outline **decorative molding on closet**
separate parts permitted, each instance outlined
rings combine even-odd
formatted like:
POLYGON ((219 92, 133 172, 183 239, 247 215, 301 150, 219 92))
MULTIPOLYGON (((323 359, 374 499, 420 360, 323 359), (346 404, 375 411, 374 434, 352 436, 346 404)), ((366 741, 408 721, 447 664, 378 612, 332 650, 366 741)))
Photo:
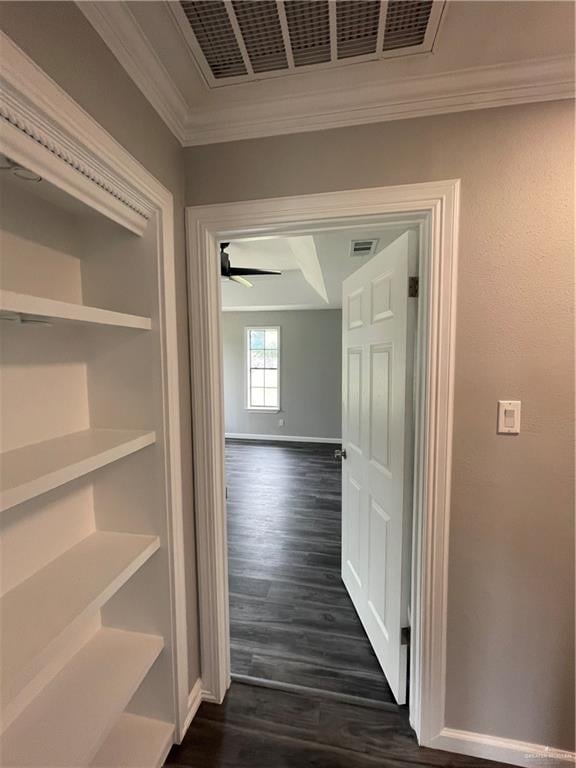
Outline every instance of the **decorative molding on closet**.
MULTIPOLYGON (((158 341, 160 431, 125 431, 126 439, 118 449, 125 456, 158 440, 156 459, 163 480, 159 495, 167 512, 160 525, 161 551, 166 564, 166 597, 169 602, 170 646, 163 651, 171 656, 169 689, 176 724, 133 723, 120 722, 112 744, 104 741, 164 645, 161 637, 101 628, 84 646, 71 649, 70 640, 63 635, 57 640, 55 653, 34 681, 33 700, 5 732, 5 759, 10 763, 13 744, 15 759, 30 765, 87 765, 101 748, 122 754, 128 732, 145 729, 161 754, 167 743, 167 724, 180 741, 188 711, 188 655, 185 586, 181 450, 174 251, 174 204, 172 194, 110 135, 5 34, 0 32, 0 116, 2 120, 0 152, 43 177, 47 186, 53 185, 131 232, 142 235, 150 221, 156 228, 153 296, 158 314, 152 319, 153 335, 158 341), (88 723, 77 721, 87 710, 92 714, 88 723), (84 687, 81 709, 74 703, 84 687), (79 685, 86 664, 87 685, 79 685), (118 696, 111 709, 109 698, 116 690, 118 696), (37 736, 31 743, 29 737, 32 728, 37 736), (89 740, 95 749, 84 749, 89 740)), ((43 455, 42 467, 18 466, 13 485, 21 487, 20 480, 29 481, 26 491, 7 500, 10 507, 121 457, 115 447, 108 451, 81 457, 58 455, 62 464, 54 467, 54 454, 43 455), (38 481, 42 487, 30 487, 38 481)), ((51 315, 54 319, 147 328, 150 319, 18 294, 21 311, 26 302, 25 314, 51 315)), ((153 540, 121 573, 134 574, 157 546, 153 540)), ((122 576, 112 577, 107 586, 104 577, 97 597, 86 598, 91 606, 121 582, 122 576)), ((34 452, 41 443, 11 451, 34 452)), ((45 443, 67 440, 72 434, 45 443)))
MULTIPOLYGON (((416 77, 406 77, 392 81, 358 82, 356 87, 315 90, 310 87, 286 98, 261 100, 249 99, 249 91, 239 104, 232 106, 210 105, 212 92, 207 86, 203 107, 188 104, 132 13, 127 2, 102 3, 78 2, 78 6, 138 87, 183 146, 193 146, 389 121, 479 109, 553 100, 574 98, 574 69, 572 57, 566 56, 507 62, 416 77)), ((176 35, 184 36, 181 28, 170 11, 176 35)), ((197 67, 190 52, 185 66, 197 67)))
POLYGON ((142 183, 148 175, 138 163, 23 52, 14 43, 5 33, 0 32, 0 45, 2 52, 0 67, 0 116, 3 122, 3 137, 6 153, 15 160, 24 164, 24 157, 30 153, 30 139, 34 140, 37 150, 34 155, 40 175, 47 176, 51 172, 59 186, 112 219, 138 234, 142 234, 155 209, 147 194, 142 194, 142 183), (119 173, 118 162, 119 152, 129 157, 129 162, 119 173))

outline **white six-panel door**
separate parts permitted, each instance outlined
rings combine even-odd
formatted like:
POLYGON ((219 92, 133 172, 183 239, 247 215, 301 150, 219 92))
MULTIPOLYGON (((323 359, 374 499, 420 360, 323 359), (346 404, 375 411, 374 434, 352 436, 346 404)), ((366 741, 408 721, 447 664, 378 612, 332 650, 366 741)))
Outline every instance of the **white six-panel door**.
POLYGON ((378 254, 343 282, 343 445, 345 457, 342 463, 342 577, 398 704, 406 702, 407 646, 402 644, 402 628, 408 626, 413 470, 413 371, 417 300, 408 296, 409 277, 417 272, 417 235, 408 231, 378 254))

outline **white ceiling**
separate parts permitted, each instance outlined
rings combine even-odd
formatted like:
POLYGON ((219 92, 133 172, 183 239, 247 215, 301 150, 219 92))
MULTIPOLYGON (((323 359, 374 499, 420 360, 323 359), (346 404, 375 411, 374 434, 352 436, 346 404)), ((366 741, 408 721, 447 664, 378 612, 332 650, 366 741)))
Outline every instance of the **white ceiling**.
POLYGON ((79 7, 184 146, 350 125, 493 106, 574 97, 574 3, 557 0, 490 0, 448 0, 431 51, 331 68, 319 68, 280 77, 263 76, 257 80, 211 88, 198 67, 193 49, 176 18, 181 6, 168 2, 77 2, 79 7))
POLYGON ((368 261, 370 257, 351 257, 350 252, 352 240, 378 239, 377 253, 415 225, 391 222, 369 227, 320 231, 303 236, 254 238, 248 240, 232 242, 227 249, 232 267, 247 267, 277 269, 282 271, 282 276, 264 276, 247 278, 254 284, 251 289, 226 279, 222 279, 222 304, 224 311, 251 311, 281 309, 328 309, 341 307, 342 280, 368 261))

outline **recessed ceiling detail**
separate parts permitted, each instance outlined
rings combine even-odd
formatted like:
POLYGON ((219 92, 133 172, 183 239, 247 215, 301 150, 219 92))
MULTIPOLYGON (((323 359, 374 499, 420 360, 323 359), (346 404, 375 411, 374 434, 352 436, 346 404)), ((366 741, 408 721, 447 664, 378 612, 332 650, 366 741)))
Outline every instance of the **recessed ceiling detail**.
POLYGON ((218 86, 315 69, 431 51, 444 5, 443 0, 181 0, 180 5, 183 13, 177 15, 201 69, 209 85, 218 86))

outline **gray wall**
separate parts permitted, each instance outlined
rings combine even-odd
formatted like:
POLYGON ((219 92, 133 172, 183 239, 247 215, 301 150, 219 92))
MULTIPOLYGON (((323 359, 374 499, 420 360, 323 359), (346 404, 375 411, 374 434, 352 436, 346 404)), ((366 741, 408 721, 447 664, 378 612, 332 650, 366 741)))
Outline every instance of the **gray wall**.
POLYGON ((341 310, 308 310, 303 311, 255 312, 223 312, 224 389, 225 395, 225 424, 227 433, 257 434, 325 438, 341 438, 341 310), (245 409, 246 376, 244 341, 245 327, 255 325, 281 326, 280 378, 281 413, 259 413, 245 409), (278 418, 285 418, 285 427, 278 426, 278 418))
POLYGON ((187 203, 192 205, 456 178, 462 179, 452 490, 450 534, 447 688, 447 723, 450 727, 571 749, 574 745, 574 423, 573 373, 574 195, 573 103, 550 102, 191 148, 187 149, 187 203), (496 401, 509 398, 523 400, 522 433, 513 438, 495 435, 496 401))
MULTIPOLYGON (((175 194, 176 236, 183 423, 189 425, 184 240, 182 205, 185 163, 187 205, 455 178, 462 179, 453 473, 450 539, 447 693, 448 726, 570 749, 574 747, 574 510, 573 287, 574 129, 571 102, 552 102, 182 149, 73 3, 4 2, 0 4, 1 25, 11 37, 175 194), (523 434, 513 438, 495 436, 496 399, 517 398, 523 401, 523 434)), ((195 643, 196 609, 188 440, 184 453, 191 643, 195 643)), ((192 680, 197 674, 197 649, 191 646, 192 680)))
POLYGON ((49 75, 62 87, 152 173, 174 194, 175 216, 175 262, 177 282, 178 348, 180 363, 180 403, 181 407, 184 520, 186 540, 186 557, 189 631, 190 685, 199 677, 198 622, 193 505, 192 498, 192 465, 190 420, 189 357, 187 319, 186 268, 184 237, 184 177, 182 149, 172 134, 73 2, 0 2, 0 27, 49 75))

